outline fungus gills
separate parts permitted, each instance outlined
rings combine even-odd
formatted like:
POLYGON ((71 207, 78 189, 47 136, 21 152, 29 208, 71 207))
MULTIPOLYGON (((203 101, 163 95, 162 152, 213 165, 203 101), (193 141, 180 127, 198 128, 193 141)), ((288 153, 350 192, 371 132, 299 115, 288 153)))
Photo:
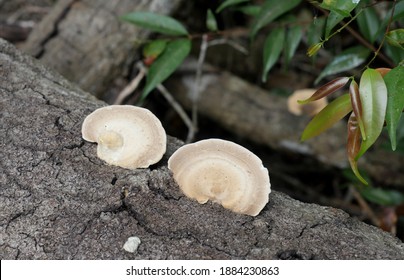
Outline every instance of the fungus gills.
POLYGON ((229 141, 218 139, 207 139, 191 144, 185 145, 177 150, 170 158, 168 162, 168 167, 173 173, 174 178, 185 195, 190 198, 196 200, 201 204, 205 203, 209 200, 219 203, 224 207, 233 211, 239 213, 255 216, 262 210, 269 200, 268 196, 270 192, 270 181, 267 169, 262 165, 262 161, 254 154, 245 148, 239 145, 229 141))
POLYGON ((166 135, 163 127, 157 117, 148 110, 140 107, 125 105, 111 105, 96 110, 85 118, 82 127, 82 135, 85 140, 98 143, 97 150, 97 156, 109 164, 131 169, 142 168, 146 168, 160 160, 166 151, 166 135))

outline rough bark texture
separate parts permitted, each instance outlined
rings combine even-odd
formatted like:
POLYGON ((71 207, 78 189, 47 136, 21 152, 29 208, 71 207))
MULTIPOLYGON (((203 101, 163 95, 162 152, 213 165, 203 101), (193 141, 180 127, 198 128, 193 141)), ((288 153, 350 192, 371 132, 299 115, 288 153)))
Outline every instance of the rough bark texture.
MULTIPOLYGON (((341 122, 319 136, 302 143, 299 138, 305 127, 310 121, 309 117, 292 115, 287 108, 287 99, 264 90, 224 71, 214 71, 211 66, 203 77, 201 82, 202 88, 197 104, 199 113, 213 120, 223 127, 236 134, 258 143, 266 145, 278 151, 285 150, 313 157, 328 165, 339 167, 349 167, 346 152, 346 139, 347 135, 346 124, 341 122)), ((387 148, 381 148, 381 139, 375 145, 376 149, 370 150, 359 162, 359 168, 363 168, 376 181, 403 187, 404 177, 404 156, 399 153, 394 153, 388 148, 390 144, 388 140, 384 139, 387 148)), ((189 94, 193 92, 195 71, 190 71, 195 63, 190 60, 186 67, 184 65, 182 72, 178 73, 179 78, 170 80, 169 88, 172 93, 186 108, 191 109, 193 97, 189 94)))
POLYGON ((60 0, 51 11, 33 31, 24 47, 25 51, 39 59, 45 64, 56 70, 69 80, 75 82, 83 89, 90 92, 98 97, 102 97, 110 84, 117 77, 128 71, 136 56, 135 45, 146 39, 149 32, 119 20, 119 16, 136 10, 143 11, 150 11, 162 14, 169 14, 176 9, 181 0, 168 1, 152 0, 115 0, 109 1, 87 0, 60 0))
POLYGON ((48 70, 32 59, 20 53, 6 41, 0 40, 1 177, 0 182, 0 259, 254 259, 404 259, 404 244, 390 235, 350 217, 341 210, 296 201, 279 192, 272 192, 269 203, 257 217, 235 214, 212 202, 202 205, 185 197, 176 185, 166 165, 168 156, 182 143, 170 137, 168 143, 168 152, 161 162, 149 169, 133 171, 107 165, 96 157, 96 145, 82 141, 80 129, 82 121, 89 112, 105 104, 48 70), (135 253, 129 253, 122 248, 130 236, 138 236, 142 242, 135 253))

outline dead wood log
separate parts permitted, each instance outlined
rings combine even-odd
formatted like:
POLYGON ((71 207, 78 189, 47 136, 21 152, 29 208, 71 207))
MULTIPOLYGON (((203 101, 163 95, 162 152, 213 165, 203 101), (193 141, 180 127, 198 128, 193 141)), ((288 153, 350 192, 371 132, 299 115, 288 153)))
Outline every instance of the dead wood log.
POLYGON ((181 0, 168 1, 122 0, 103 1, 93 0, 60 0, 49 13, 34 29, 30 35, 28 40, 23 48, 26 52, 39 59, 45 64, 56 70, 69 80, 76 83, 83 89, 90 92, 101 99, 115 78, 121 77, 128 72, 136 56, 136 45, 145 40, 150 32, 119 20, 119 16, 136 10, 143 11, 150 11, 162 14, 170 14, 177 8, 181 0))
MULTIPOLYGON (((322 135, 301 143, 299 139, 305 127, 310 122, 310 117, 296 116, 290 113, 287 108, 287 99, 262 89, 224 71, 219 71, 207 66, 201 83, 202 87, 201 93, 197 100, 198 112, 214 121, 221 126, 238 135, 254 142, 268 146, 279 151, 287 151, 312 157, 329 166, 341 168, 349 167, 345 149, 347 133, 346 124, 342 121, 322 135)), ((364 170, 377 182, 395 185, 404 189, 404 156, 382 147, 383 143, 388 147, 389 141, 382 138, 375 145, 359 162, 359 167, 364 170)), ((192 60, 187 62, 176 77, 170 80, 168 87, 174 96, 190 111, 192 107, 192 98, 195 76, 195 64, 192 60)))
POLYGON ((81 124, 85 116, 93 110, 105 104, 49 70, 33 59, 22 54, 4 40, 0 40, 0 112, 1 116, 0 135, 1 160, 0 193, 0 259, 278 259, 404 259, 404 244, 387 233, 349 217, 346 213, 337 209, 299 202, 279 192, 272 192, 269 203, 257 217, 235 214, 212 202, 202 205, 185 197, 179 190, 167 168, 167 157, 182 144, 174 138, 169 138, 167 154, 161 162, 149 169, 132 171, 107 165, 96 157, 96 145, 82 141, 81 124), (126 252, 122 247, 130 236, 138 236, 142 242, 135 253, 126 252))

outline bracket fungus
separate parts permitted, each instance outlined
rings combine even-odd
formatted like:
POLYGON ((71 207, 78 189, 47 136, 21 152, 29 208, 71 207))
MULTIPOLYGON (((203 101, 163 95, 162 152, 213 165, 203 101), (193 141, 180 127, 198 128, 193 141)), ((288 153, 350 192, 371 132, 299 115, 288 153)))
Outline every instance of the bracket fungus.
POLYGON ((190 198, 196 200, 201 204, 205 203, 209 200, 219 203, 225 208, 233 211, 239 213, 255 216, 262 210, 269 200, 270 186, 268 171, 262 164, 262 161, 254 154, 247 149, 239 145, 229 141, 218 139, 209 139, 182 146, 169 158, 168 167, 173 173, 174 178, 185 195, 190 198))
POLYGON ((166 150, 166 136, 164 128, 158 118, 151 112, 144 108, 128 105, 112 105, 97 109, 85 118, 82 127, 82 138, 90 142, 97 142, 97 156, 109 164, 131 169, 142 168, 146 168, 153 164, 158 162, 163 156, 166 150))
POLYGON ((293 94, 288 97, 287 103, 288 111, 293 114, 298 116, 303 115, 313 116, 320 112, 323 108, 327 106, 328 102, 326 98, 324 98, 302 105, 303 104, 298 104, 298 100, 303 100, 307 99, 313 95, 317 90, 315 89, 301 89, 300 90, 296 90, 293 94))

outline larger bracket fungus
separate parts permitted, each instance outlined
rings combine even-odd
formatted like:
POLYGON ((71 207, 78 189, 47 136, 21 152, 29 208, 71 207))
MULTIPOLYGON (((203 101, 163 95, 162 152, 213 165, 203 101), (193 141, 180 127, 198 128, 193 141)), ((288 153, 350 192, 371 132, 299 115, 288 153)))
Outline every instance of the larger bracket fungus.
POLYGON ((224 207, 238 213, 256 216, 264 207, 268 203, 270 190, 270 182, 268 171, 263 165, 261 160, 254 154, 247 149, 235 143, 229 141, 218 139, 207 139, 191 144, 185 145, 177 150, 169 159, 168 163, 168 167, 173 173, 174 178, 177 183, 186 196, 197 201, 202 204, 210 200, 219 203, 224 207))
POLYGON ((148 110, 144 108, 128 105, 112 105, 97 109, 85 118, 82 127, 82 138, 90 142, 97 142, 97 156, 109 164, 131 169, 142 168, 146 168, 160 161, 166 150, 166 136, 164 128, 158 118, 148 110))

